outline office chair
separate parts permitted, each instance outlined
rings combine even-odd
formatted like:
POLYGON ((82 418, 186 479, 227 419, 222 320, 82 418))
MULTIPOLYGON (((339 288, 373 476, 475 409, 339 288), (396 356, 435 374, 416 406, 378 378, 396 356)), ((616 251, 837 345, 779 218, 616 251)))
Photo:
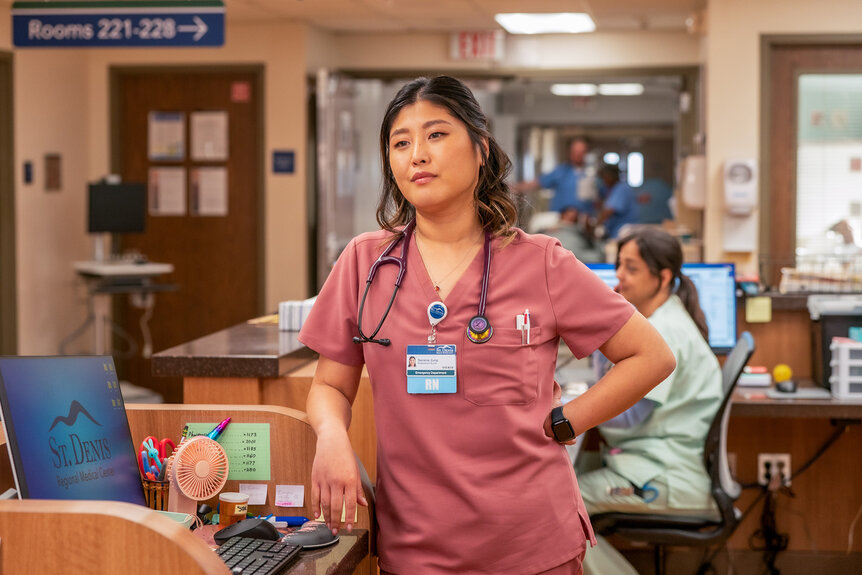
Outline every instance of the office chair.
POLYGON ((357 462, 364 495, 368 504, 369 526, 369 552, 373 557, 377 557, 377 539, 376 508, 376 494, 375 485, 371 480, 361 460, 358 455, 354 453, 357 462))
MULTIPOLYGON (((665 571, 665 547, 669 545, 690 546, 707 546, 723 543, 734 531, 742 514, 733 506, 742 488, 732 477, 727 460, 727 432, 732 394, 741 373, 756 348, 752 335, 747 331, 742 333, 736 345, 728 355, 722 369, 723 399, 707 433, 704 450, 704 464, 711 481, 711 492, 719 513, 719 518, 662 514, 607 512, 590 517, 594 530, 603 535, 615 534, 629 541, 646 543, 654 546, 655 574, 662 575, 665 571)), ((698 573, 705 573, 709 563, 700 566, 698 573)))

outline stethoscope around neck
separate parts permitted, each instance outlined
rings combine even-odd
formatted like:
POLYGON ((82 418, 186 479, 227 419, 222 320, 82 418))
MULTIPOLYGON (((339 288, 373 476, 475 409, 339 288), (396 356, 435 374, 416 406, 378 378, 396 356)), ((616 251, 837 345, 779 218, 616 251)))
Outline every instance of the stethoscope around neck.
MULTIPOLYGON (((371 266, 360 304, 358 315, 358 328, 359 336, 353 337, 353 342, 358 344, 365 343, 375 343, 384 346, 389 346, 392 342, 387 338, 375 339, 387 317, 406 273, 407 265, 407 255, 409 244, 415 229, 416 221, 414 217, 405 227, 402 234, 400 257, 390 255, 398 241, 393 241, 384 251, 371 266), (363 312, 367 294, 379 267, 389 263, 397 265, 399 269, 391 296, 385 311, 371 335, 366 335, 362 329, 363 312)), ((477 314, 470 319, 467 328, 467 336, 473 343, 484 343, 490 340, 494 330, 485 316, 489 276, 491 253, 490 245, 491 236, 486 230, 484 239, 483 268, 480 296, 477 314)))

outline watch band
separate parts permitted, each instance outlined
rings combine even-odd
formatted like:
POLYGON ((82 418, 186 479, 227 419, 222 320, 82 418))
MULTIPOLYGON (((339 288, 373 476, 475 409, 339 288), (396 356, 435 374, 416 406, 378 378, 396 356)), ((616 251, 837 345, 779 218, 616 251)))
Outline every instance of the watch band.
POLYGON ((575 438, 576 435, 571 424, 564 414, 562 406, 559 406, 552 409, 551 414, 551 422, 552 430, 555 440, 561 443, 569 441, 575 438))

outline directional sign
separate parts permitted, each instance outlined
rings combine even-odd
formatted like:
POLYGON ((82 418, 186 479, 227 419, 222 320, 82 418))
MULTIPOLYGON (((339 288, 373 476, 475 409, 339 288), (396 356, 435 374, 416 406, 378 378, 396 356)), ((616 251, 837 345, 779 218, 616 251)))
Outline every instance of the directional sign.
POLYGON ((224 42, 224 3, 220 0, 188 0, 183 2, 163 1, 123 1, 113 2, 91 1, 50 2, 14 2, 12 8, 14 46, 21 47, 117 47, 222 46, 224 42))

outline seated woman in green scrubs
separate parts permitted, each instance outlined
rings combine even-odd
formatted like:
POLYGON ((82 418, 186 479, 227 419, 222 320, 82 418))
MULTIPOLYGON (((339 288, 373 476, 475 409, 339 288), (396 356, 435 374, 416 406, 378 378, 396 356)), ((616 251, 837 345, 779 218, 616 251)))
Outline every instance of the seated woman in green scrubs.
MULTIPOLYGON (((660 229, 643 228, 619 240, 616 266, 617 290, 646 317, 664 338, 676 357, 677 366, 673 373, 630 409, 599 427, 607 445, 602 457, 602 468, 577 474, 582 495, 590 515, 609 511, 680 514, 689 510, 699 513, 713 507, 709 479, 703 464, 703 448, 707 432, 722 399, 721 371, 718 362, 707 342, 707 327, 694 284, 681 271, 683 260, 681 247, 677 239, 660 229)), ((604 540, 586 552, 585 574, 637 573, 618 551, 604 540)))

